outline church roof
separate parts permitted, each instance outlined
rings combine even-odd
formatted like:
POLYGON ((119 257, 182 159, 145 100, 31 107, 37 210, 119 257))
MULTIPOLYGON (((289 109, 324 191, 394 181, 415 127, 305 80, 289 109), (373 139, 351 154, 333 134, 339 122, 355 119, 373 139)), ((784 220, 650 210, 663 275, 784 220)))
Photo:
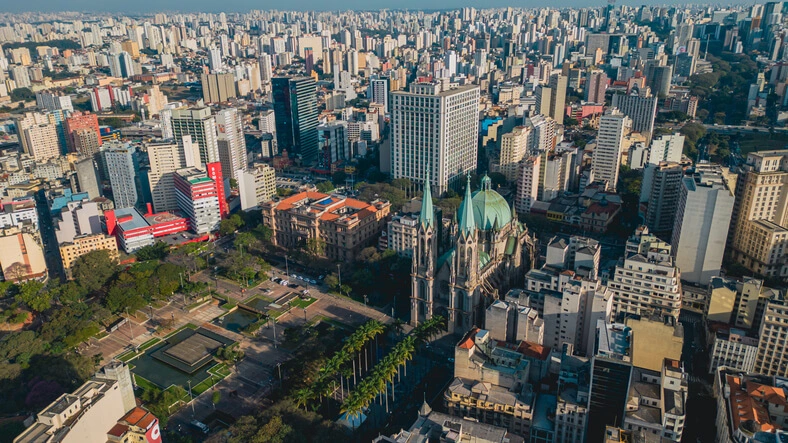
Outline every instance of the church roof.
POLYGON ((512 218, 512 210, 504 198, 498 193, 491 189, 491 181, 486 175, 482 180, 482 186, 481 190, 476 192, 472 199, 473 210, 476 226, 480 229, 485 230, 490 230, 494 228, 499 228, 511 222, 512 218))
POLYGON ((434 225, 434 212, 431 193, 430 186, 430 178, 428 173, 427 175, 424 187, 424 192, 422 198, 422 202, 421 211, 419 217, 419 221, 423 227, 430 227, 434 225))

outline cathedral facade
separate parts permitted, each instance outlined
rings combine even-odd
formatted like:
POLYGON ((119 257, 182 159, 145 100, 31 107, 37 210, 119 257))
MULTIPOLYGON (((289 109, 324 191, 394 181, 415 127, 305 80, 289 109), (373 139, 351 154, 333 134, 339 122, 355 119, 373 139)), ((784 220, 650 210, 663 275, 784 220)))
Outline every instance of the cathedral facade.
POLYGON ((525 226, 518 221, 516 214, 501 195, 491 189, 491 179, 485 175, 481 182, 481 189, 472 195, 469 177, 464 198, 456 218, 451 225, 449 249, 439 255, 439 240, 436 233, 436 223, 441 223, 435 217, 428 180, 426 181, 417 231, 417 241, 413 256, 411 306, 411 324, 415 325, 438 314, 445 316, 450 333, 462 333, 475 325, 483 324, 484 309, 494 300, 503 297, 510 288, 523 286, 525 273, 533 262, 534 243, 525 226))

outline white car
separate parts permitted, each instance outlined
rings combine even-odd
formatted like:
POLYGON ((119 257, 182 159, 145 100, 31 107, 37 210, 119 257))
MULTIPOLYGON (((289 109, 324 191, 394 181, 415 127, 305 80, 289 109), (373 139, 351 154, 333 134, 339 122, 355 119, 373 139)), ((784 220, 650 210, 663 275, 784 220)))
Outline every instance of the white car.
POLYGON ((290 284, 289 280, 283 280, 280 284, 283 286, 286 286, 290 284))

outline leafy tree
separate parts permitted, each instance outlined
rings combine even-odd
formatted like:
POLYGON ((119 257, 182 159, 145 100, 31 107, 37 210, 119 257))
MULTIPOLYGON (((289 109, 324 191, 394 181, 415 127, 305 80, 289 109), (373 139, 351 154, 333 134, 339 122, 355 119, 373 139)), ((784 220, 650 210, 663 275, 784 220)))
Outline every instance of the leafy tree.
POLYGON ((334 184, 330 181, 326 180, 327 181, 323 181, 316 184, 317 191, 323 193, 328 193, 332 192, 335 188, 334 184))
POLYGON ((261 241, 266 242, 270 242, 273 235, 273 230, 267 226, 263 224, 258 224, 251 232, 261 241))
POLYGON ((111 258, 108 251, 104 250, 92 251, 78 258, 72 267, 72 275, 79 284, 89 292, 95 292, 104 287, 109 279, 115 274, 117 266, 115 260, 111 258))
POLYGON ((250 232, 239 232, 235 237, 233 244, 235 248, 240 249, 247 249, 255 245, 258 241, 254 234, 250 232))
POLYGON ((223 235, 229 235, 233 233, 237 230, 244 226, 244 222, 242 216, 236 213, 229 217, 221 221, 220 226, 220 233, 223 235))
POLYGON ((169 247, 165 242, 158 241, 153 244, 139 249, 136 253, 136 257, 139 261, 158 260, 162 260, 168 256, 169 252, 169 247))
POLYGON ((319 257, 323 255, 325 251, 326 243, 322 238, 314 237, 307 240, 305 244, 305 249, 307 253, 314 257, 319 257))
POLYGON ((337 172, 333 174, 331 180, 336 187, 336 185, 343 186, 344 186, 347 178, 347 174, 343 171, 337 171, 337 172))
POLYGON ((234 178, 230 178, 230 185, 231 189, 238 189, 238 183, 236 179, 234 178))
POLYGON ((16 301, 24 304, 34 311, 39 312, 43 312, 47 310, 51 307, 52 293, 44 289, 44 285, 42 283, 35 281, 28 281, 21 285, 18 293, 15 298, 16 301))
POLYGON ((32 90, 26 87, 17 88, 12 91, 10 95, 12 101, 28 101, 35 100, 35 93, 32 92, 32 90))

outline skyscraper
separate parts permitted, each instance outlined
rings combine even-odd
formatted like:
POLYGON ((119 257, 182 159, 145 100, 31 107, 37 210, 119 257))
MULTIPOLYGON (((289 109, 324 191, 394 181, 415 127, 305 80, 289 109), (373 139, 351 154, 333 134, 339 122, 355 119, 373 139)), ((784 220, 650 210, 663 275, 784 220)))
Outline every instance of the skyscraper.
POLYGON ((389 78, 378 78, 370 80, 369 91, 368 97, 371 102, 383 105, 385 114, 389 112, 389 78))
POLYGON ((174 137, 177 143, 183 148, 187 142, 184 140, 184 136, 190 136, 190 142, 197 145, 200 153, 200 165, 219 161, 218 143, 216 121, 208 107, 195 107, 191 108, 174 109, 172 113, 171 122, 174 137))
POLYGON ((641 202, 648 202, 645 220, 646 224, 653 233, 668 233, 673 229, 679 198, 683 173, 683 169, 680 164, 673 162, 662 162, 657 165, 648 165, 644 172, 644 176, 641 189, 641 202))
POLYGON ((203 98, 206 103, 210 103, 225 102, 232 98, 236 97, 236 93, 235 80, 233 74, 229 73, 216 73, 212 74, 202 73, 201 80, 203 91, 203 98))
POLYGON ((506 178, 508 182, 513 182, 517 180, 518 174, 519 164, 529 151, 529 138, 533 130, 531 127, 524 126, 514 127, 512 132, 502 135, 500 141, 501 146, 500 155, 500 171, 506 178))
POLYGON ((594 103, 605 103, 605 92, 607 89, 608 78, 604 71, 592 71, 587 75, 585 91, 586 93, 585 97, 587 102, 594 103))
POLYGON ((235 108, 228 108, 219 111, 216 115, 216 119, 218 134, 218 148, 223 176, 228 177, 236 177, 236 171, 247 169, 247 158, 246 145, 241 117, 241 113, 235 108))
POLYGON ((622 324, 609 324, 601 319, 597 321, 595 354, 591 360, 591 372, 588 414, 588 422, 587 441, 603 441, 606 425, 614 426, 623 424, 633 368, 632 355, 633 335, 630 328, 622 324))
POLYGON ((554 74, 550 76, 549 82, 549 86, 552 91, 550 102, 550 116, 557 124, 562 125, 563 123, 565 112, 565 105, 568 77, 561 74, 554 74))
POLYGON ((84 158, 75 162, 74 165, 80 192, 87 192, 90 200, 101 196, 101 190, 98 183, 98 174, 93 157, 84 158))
POLYGON ((725 180, 719 166, 714 167, 699 165, 699 169, 693 177, 684 177, 682 181, 673 230, 671 243, 676 265, 682 270, 682 280, 704 286, 709 284, 711 278, 719 276, 734 202, 734 197, 725 180))
POLYGON ((318 118, 315 79, 307 77, 275 77, 272 81, 274 113, 275 113, 277 144, 280 151, 286 150, 292 155, 300 155, 304 164, 313 164, 318 160, 319 146, 317 134, 318 118))
POLYGON ((612 100, 612 106, 618 109, 632 120, 632 131, 643 133, 647 141, 650 141, 653 133, 657 106, 657 97, 645 93, 641 93, 634 89, 630 94, 614 94, 612 100))
POLYGON ((602 181, 607 181, 609 189, 615 190, 616 188, 624 138, 631 128, 631 119, 616 108, 611 108, 601 117, 597 140, 597 145, 593 152, 592 161, 592 168, 595 180, 602 181))
POLYGON ((656 165, 663 161, 672 162, 680 162, 683 150, 685 136, 676 133, 671 135, 662 135, 653 140, 650 148, 647 163, 656 165))
POLYGON ((451 187, 459 190, 466 174, 475 171, 477 160, 478 138, 478 111, 480 91, 476 85, 470 85, 444 89, 440 83, 418 83, 411 85, 409 92, 399 91, 392 93, 391 165, 393 178, 407 178, 416 183, 423 184, 424 177, 429 177, 436 195, 441 195, 451 187))
POLYGON ((136 174, 133 157, 134 148, 127 144, 116 143, 102 151, 108 172, 110 184, 112 188, 113 200, 117 209, 134 207, 138 201, 137 187, 135 181, 136 174))

